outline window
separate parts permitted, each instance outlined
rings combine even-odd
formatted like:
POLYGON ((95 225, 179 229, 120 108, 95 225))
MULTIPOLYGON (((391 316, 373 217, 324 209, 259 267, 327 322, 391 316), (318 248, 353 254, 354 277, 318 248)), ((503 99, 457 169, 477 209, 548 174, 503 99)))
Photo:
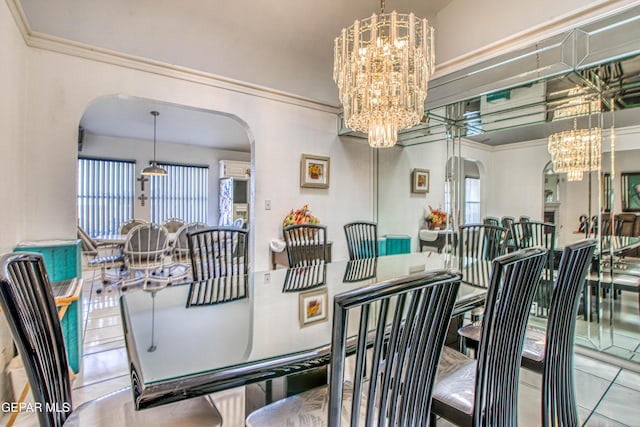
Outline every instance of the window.
POLYGON ((122 222, 133 217, 135 186, 135 162, 129 161, 86 158, 78 158, 77 212, 79 224, 89 235, 94 236, 106 234, 117 234, 119 226, 122 222))
POLYGON ((208 222, 208 167, 182 165, 158 164, 168 172, 167 176, 150 176, 150 190, 151 222, 160 223, 166 219, 175 217, 180 218, 188 222, 208 222))
POLYGON ((480 217, 480 179, 476 178, 466 177, 464 183, 465 181, 465 224, 476 224, 481 222, 480 217))

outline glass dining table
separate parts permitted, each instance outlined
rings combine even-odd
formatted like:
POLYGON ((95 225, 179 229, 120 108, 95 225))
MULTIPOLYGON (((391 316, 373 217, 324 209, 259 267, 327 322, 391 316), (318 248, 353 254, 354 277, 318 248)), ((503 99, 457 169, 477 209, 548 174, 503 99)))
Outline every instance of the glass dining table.
MULTIPOLYGON (((333 297, 340 293, 380 282, 426 271, 457 266, 456 260, 449 255, 424 252, 387 256, 361 261, 335 261, 331 263, 293 269, 280 269, 172 286, 150 292, 136 291, 123 294, 120 302, 135 405, 137 409, 147 408, 248 384, 272 379, 329 364, 332 326, 333 297)), ((460 287, 454 309, 454 316, 458 316, 484 303, 486 290, 462 283, 460 287)))

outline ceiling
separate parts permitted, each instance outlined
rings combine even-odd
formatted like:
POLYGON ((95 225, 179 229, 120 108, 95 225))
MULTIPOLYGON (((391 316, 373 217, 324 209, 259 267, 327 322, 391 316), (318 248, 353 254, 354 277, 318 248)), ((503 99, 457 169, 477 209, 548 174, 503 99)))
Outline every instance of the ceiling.
MULTIPOLYGON (((169 0, 121 0, 99 1, 75 0, 19 0, 31 31, 197 70, 294 94, 338 106, 337 88, 333 80, 333 42, 340 29, 379 10, 381 4, 372 0, 327 0, 321 1, 279 0, 275 1, 253 0, 214 1, 206 0, 173 1, 169 0)), ((139 139, 152 139, 152 122, 149 111, 156 109, 161 113, 158 119, 158 141, 184 143, 249 152, 249 142, 246 132, 235 122, 224 116, 135 98, 115 97, 96 100, 86 111, 80 124, 87 132, 99 135, 139 139)), ((387 0, 385 10, 395 10, 406 13, 413 12, 432 21, 437 12, 452 0, 387 0)))
POLYGON ((234 151, 250 152, 250 142, 245 127, 238 121, 224 114, 156 101, 124 96, 110 96, 97 99, 88 106, 79 124, 87 133, 118 138, 152 140, 153 136, 153 116, 149 113, 154 110, 160 113, 157 119, 156 140, 160 142, 194 145, 234 151))
MULTIPOLYGON (((31 30, 90 45, 190 68, 303 96, 338 106, 338 92, 332 77, 334 40, 342 28, 379 10, 381 4, 375 0, 334 0, 312 1, 288 0, 239 0, 227 1, 193 0, 178 1, 166 0, 117 0, 103 1, 71 0, 19 0, 31 30)), ((437 12, 444 8, 452 0, 387 0, 385 11, 412 12, 433 22, 437 12)))

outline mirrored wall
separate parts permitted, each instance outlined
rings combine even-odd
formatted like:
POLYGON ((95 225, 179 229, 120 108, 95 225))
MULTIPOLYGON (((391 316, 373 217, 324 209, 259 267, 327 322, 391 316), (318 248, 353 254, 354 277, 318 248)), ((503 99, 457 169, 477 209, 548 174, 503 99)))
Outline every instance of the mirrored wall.
MULTIPOLYGON (((625 12, 584 26, 432 82, 423 124, 399 135, 399 147, 377 151, 377 212, 380 234, 401 234, 411 236, 413 250, 424 250, 419 231, 426 228, 425 218, 432 209, 442 209, 448 213, 447 229, 454 230, 461 224, 492 217, 524 217, 555 224, 555 252, 560 255, 563 245, 585 238, 598 239, 598 251, 580 307, 576 342, 585 347, 602 351, 628 361, 640 362, 640 108, 640 34, 640 6, 625 12), (558 172, 550 161, 553 155, 564 155, 549 145, 549 136, 581 132, 588 142, 586 170, 558 172), (417 169, 428 171, 429 189, 426 194, 413 192, 410 185, 412 172, 417 169)), ((544 324, 544 314, 531 319, 544 324)))

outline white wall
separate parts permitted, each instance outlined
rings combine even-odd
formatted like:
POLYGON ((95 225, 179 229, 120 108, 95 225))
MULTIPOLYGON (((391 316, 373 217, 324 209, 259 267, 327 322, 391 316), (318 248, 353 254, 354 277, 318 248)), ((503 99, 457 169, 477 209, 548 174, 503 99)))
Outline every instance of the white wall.
MULTIPOLYGON (((0 121, 0 168, 2 175, 0 182, 0 192, 2 196, 2 205, 0 209, 0 253, 11 251, 17 241, 21 239, 24 226, 22 215, 24 210, 23 197, 25 191, 24 180, 25 172, 23 143, 25 123, 25 107, 27 55, 25 44, 4 2, 0 2, 0 49, 2 58, 0 63, 0 121)), ((4 316, 0 316, 0 401, 9 401, 10 385, 5 368, 13 356, 13 344, 4 316)))
MULTIPOLYGON (((222 150, 192 145, 157 142, 157 161, 184 164, 190 164, 209 167, 209 203, 207 224, 218 225, 219 210, 218 205, 219 183, 219 160, 237 160, 250 162, 251 154, 236 151, 222 150)), ((136 160, 136 176, 139 176, 142 170, 152 158, 153 150, 153 141, 145 140, 117 138, 85 134, 83 149, 78 155, 90 157, 130 160, 136 160)), ((135 191, 135 198, 134 217, 150 220, 150 203, 146 202, 144 208, 137 199, 142 193, 140 185, 136 182, 135 191)), ((147 190, 144 195, 150 195, 147 190)))
MULTIPOLYGON (((444 193, 445 167, 447 160, 447 148, 445 140, 431 143, 380 150, 379 155, 378 182, 379 182, 378 217, 380 235, 391 234, 407 235, 411 237, 411 251, 418 251, 418 233, 420 228, 424 228, 424 220, 429 211, 429 206, 436 208, 444 208, 444 193), (430 170, 430 179, 429 192, 425 194, 411 193, 411 173, 414 168, 430 170)), ((490 148, 467 142, 462 142, 461 156, 466 159, 478 162, 481 178, 481 189, 482 199, 486 200, 491 188, 486 184, 488 180, 490 158, 490 148)), ((484 215, 488 205, 484 203, 481 206, 481 215, 484 215)))
POLYGON ((25 221, 29 226, 24 239, 70 238, 75 235, 76 215, 75 211, 76 137, 78 123, 87 105, 95 98, 106 95, 123 94, 234 114, 247 124, 253 143, 254 176, 252 176, 256 207, 252 220, 255 243, 253 266, 257 271, 268 268, 269 240, 280 236, 281 220, 291 208, 297 208, 306 203, 329 229, 334 241, 334 258, 347 258, 347 251, 340 227, 351 219, 371 217, 369 148, 366 144, 341 141, 336 135, 336 114, 275 100, 193 82, 177 77, 170 77, 31 48, 29 52, 29 91, 27 105, 29 126, 26 132, 27 167, 34 172, 26 177, 25 221), (331 156, 331 186, 328 190, 304 189, 299 188, 299 165, 301 153, 331 156), (265 199, 272 200, 270 211, 264 211, 265 199))
POLYGON ((506 146, 496 147, 491 157, 491 172, 489 176, 489 186, 491 190, 487 196, 488 208, 487 215, 501 217, 506 215, 518 218, 521 215, 526 215, 538 221, 542 218, 544 185, 543 170, 550 158, 546 145, 546 141, 535 141, 508 145, 506 146))

